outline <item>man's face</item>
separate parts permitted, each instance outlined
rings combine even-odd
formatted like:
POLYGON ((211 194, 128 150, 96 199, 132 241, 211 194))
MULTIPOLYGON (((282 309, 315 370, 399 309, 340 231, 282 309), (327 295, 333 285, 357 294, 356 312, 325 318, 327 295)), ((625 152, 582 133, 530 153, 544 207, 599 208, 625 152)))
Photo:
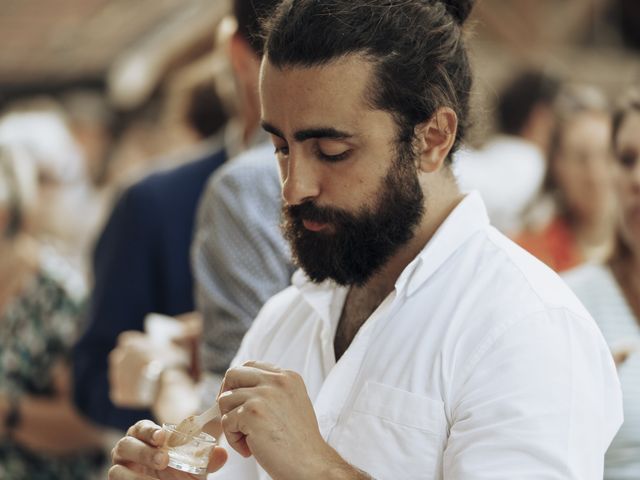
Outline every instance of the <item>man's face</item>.
POLYGON ((612 165, 610 151, 611 123, 607 114, 595 112, 582 112, 576 114, 563 125, 559 148, 551 163, 551 172, 566 205, 574 215, 588 222, 600 219, 611 212, 613 198, 612 165))
POLYGON ((620 231, 626 243, 632 250, 636 256, 640 254, 640 112, 634 111, 625 116, 618 130, 614 144, 614 152, 616 160, 615 167, 615 188, 619 204, 619 211, 620 231))
POLYGON ((319 67, 278 69, 264 59, 261 77, 262 116, 265 129, 270 132, 279 162, 283 186, 285 235, 291 244, 295 259, 311 279, 318 282, 330 278, 341 284, 363 284, 377 271, 410 239, 423 214, 423 193, 418 180, 416 163, 410 146, 396 143, 397 128, 393 117, 387 112, 373 109, 367 104, 365 94, 372 70, 371 63, 353 56, 319 67))

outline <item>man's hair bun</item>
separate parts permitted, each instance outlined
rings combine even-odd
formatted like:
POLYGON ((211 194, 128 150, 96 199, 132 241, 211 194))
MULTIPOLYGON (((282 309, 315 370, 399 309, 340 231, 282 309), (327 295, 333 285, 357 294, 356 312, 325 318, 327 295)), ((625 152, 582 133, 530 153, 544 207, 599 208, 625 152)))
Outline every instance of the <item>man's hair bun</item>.
POLYGON ((454 18, 459 25, 463 25, 470 13, 472 9, 474 4, 474 0, 440 0, 445 6, 447 10, 454 18))

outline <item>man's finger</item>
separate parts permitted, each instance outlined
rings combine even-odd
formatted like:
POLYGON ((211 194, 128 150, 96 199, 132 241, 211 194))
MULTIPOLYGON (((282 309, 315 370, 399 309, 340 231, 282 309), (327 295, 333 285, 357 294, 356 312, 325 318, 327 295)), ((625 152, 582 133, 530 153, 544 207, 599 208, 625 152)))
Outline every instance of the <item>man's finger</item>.
POLYGON ((134 437, 150 445, 159 446, 163 444, 165 435, 160 426, 159 426, 150 420, 141 420, 128 429, 127 436, 134 437))
POLYGON ((254 387, 260 384, 261 379, 264 375, 266 373, 262 370, 251 367, 243 366, 240 366, 229 369, 226 373, 221 388, 220 393, 237 388, 247 388, 254 387))
POLYGON ((111 467, 108 472, 108 480, 139 480, 139 475, 133 472, 122 465, 116 464, 111 467))
POLYGON ((223 414, 230 412, 243 404, 250 398, 254 397, 256 394, 256 387, 251 388, 238 388, 226 391, 220 394, 217 401, 221 412, 223 414))
POLYGON ((220 469, 226 462, 228 457, 228 453, 224 448, 216 446, 213 450, 211 454, 208 466, 208 473, 214 472, 220 469))
POLYGON ((167 467, 168 463, 168 457, 167 453, 155 447, 153 447, 132 436, 127 436, 119 440, 114 449, 112 461, 116 464, 123 464, 130 462, 138 464, 156 470, 161 470, 167 467))
POLYGON ((276 365, 269 363, 265 362, 253 361, 247 361, 242 365, 274 373, 281 373, 282 369, 278 368, 276 365))
POLYGON ((151 477, 147 475, 133 471, 122 465, 113 465, 108 472, 108 480, 158 480, 154 477, 151 477))
POLYGON ((240 407, 222 416, 222 420, 221 421, 226 439, 231 447, 244 457, 251 457, 251 452, 246 441, 246 436, 243 432, 240 423, 240 414, 243 407, 240 407))

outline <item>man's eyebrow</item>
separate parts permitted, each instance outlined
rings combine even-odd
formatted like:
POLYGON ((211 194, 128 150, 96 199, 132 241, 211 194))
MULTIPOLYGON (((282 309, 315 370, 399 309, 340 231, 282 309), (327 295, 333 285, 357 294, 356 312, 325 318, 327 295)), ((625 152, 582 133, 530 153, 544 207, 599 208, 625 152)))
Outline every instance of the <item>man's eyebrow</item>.
MULTIPOLYGON (((316 138, 345 139, 353 137, 352 134, 330 127, 323 127, 321 128, 314 128, 306 129, 295 132, 294 137, 296 141, 301 142, 309 139, 316 138)), ((262 121, 261 124, 263 129, 269 133, 281 138, 285 138, 284 134, 277 128, 265 121, 262 121)))
POLYGON ((294 137, 298 142, 302 142, 309 139, 314 138, 344 139, 350 138, 353 136, 352 134, 329 127, 324 128, 314 128, 301 130, 294 133, 294 137))
POLYGON ((278 129, 274 126, 265 121, 261 121, 261 127, 267 132, 276 136, 284 139, 284 134, 278 129))

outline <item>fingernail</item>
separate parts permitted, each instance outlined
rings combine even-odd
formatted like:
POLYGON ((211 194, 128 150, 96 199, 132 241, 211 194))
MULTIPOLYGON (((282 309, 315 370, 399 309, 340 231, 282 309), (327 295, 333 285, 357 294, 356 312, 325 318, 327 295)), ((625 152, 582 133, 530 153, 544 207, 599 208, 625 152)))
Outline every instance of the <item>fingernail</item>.
POLYGON ((152 437, 152 441, 157 444, 159 442, 161 434, 161 430, 157 430, 153 433, 152 437))
POLYGON ((163 464, 164 457, 164 453, 160 452, 154 455, 153 460, 155 465, 160 466, 163 464))

